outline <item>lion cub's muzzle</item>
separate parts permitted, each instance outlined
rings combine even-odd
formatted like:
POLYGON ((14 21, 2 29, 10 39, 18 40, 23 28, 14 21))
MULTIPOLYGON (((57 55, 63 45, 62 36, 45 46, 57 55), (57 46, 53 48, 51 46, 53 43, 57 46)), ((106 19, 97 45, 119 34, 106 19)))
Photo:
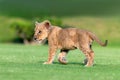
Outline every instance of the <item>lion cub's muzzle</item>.
POLYGON ((33 37, 33 40, 37 40, 37 38, 35 37, 33 37))
POLYGON ((39 38, 38 36, 34 36, 33 39, 34 41, 40 43, 40 44, 45 42, 44 39, 39 38))
POLYGON ((33 40, 37 41, 35 40, 37 40, 37 36, 35 35, 34 34, 33 40))
POLYGON ((34 36, 33 39, 33 40, 37 41, 41 41, 43 40, 36 37, 38 36, 34 36))

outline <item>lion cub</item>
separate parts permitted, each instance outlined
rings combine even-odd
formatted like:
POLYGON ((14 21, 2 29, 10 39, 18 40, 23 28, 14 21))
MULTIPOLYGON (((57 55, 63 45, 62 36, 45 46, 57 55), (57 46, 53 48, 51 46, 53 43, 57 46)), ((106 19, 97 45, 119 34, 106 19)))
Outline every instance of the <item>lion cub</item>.
POLYGON ((96 42, 102 46, 106 46, 107 44, 107 39, 103 44, 98 38, 97 36, 96 38, 96 35, 88 31, 75 28, 69 28, 63 29, 57 26, 50 25, 52 24, 47 20, 44 21, 40 23, 36 22, 35 25, 36 27, 35 28, 34 39, 37 41, 41 43, 43 40, 48 39, 49 49, 48 61, 43 64, 52 64, 55 55, 57 50, 60 49, 60 53, 58 57, 58 61, 61 63, 65 64, 67 63, 66 58, 66 56, 69 51, 70 50, 79 49, 84 53, 86 57, 85 61, 86 65, 84 66, 92 66, 94 61, 94 51, 92 49, 92 43, 95 39, 96 42))

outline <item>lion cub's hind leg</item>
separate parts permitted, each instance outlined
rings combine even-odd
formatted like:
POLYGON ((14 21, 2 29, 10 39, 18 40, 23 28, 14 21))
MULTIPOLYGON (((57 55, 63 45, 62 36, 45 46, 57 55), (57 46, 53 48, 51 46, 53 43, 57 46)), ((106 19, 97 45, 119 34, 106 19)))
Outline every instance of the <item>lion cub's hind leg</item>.
POLYGON ((58 61, 63 64, 67 64, 66 56, 69 50, 61 50, 58 56, 58 61))
POLYGON ((84 45, 80 47, 80 50, 85 54, 86 58, 84 61, 85 65, 85 66, 89 67, 87 66, 92 66, 94 61, 94 53, 92 49, 91 49, 89 45, 84 45))

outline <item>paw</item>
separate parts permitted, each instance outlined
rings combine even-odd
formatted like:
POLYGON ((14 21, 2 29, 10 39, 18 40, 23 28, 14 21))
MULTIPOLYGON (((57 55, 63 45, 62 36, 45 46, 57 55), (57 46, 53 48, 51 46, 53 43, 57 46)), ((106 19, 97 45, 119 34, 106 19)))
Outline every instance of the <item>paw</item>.
POLYGON ((86 64, 85 67, 92 67, 94 65, 92 64, 90 65, 86 64))
POLYGON ((67 61, 65 57, 60 57, 62 58, 58 58, 58 61, 62 64, 67 64, 67 61))
POLYGON ((84 61, 85 67, 90 67, 94 65, 94 61, 88 62, 88 60, 86 58, 84 61))
POLYGON ((53 64, 50 62, 45 62, 42 64, 53 64))
POLYGON ((83 64, 85 64, 86 65, 88 61, 88 59, 84 59, 83 64))

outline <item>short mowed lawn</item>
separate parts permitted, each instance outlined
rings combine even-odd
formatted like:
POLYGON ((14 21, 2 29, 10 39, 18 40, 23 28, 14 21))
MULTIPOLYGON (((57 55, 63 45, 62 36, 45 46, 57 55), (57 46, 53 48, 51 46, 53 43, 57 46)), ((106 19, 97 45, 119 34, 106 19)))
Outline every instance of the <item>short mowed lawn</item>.
MULTIPOLYGON (((93 46, 93 48, 95 52, 95 65, 92 67, 84 67, 84 64, 82 63, 85 57, 84 56, 81 51, 77 50, 70 51, 67 57, 68 61, 68 63, 67 65, 63 65, 58 62, 57 60, 57 56, 56 55, 55 60, 53 64, 51 65, 43 65, 43 62, 47 60, 48 50, 48 46, 46 45, 30 45, 12 44, 0 44, 0 80, 120 80, 120 47, 100 47, 99 45, 95 46, 93 46)), ((58 50, 57 54, 60 52, 58 50)))

